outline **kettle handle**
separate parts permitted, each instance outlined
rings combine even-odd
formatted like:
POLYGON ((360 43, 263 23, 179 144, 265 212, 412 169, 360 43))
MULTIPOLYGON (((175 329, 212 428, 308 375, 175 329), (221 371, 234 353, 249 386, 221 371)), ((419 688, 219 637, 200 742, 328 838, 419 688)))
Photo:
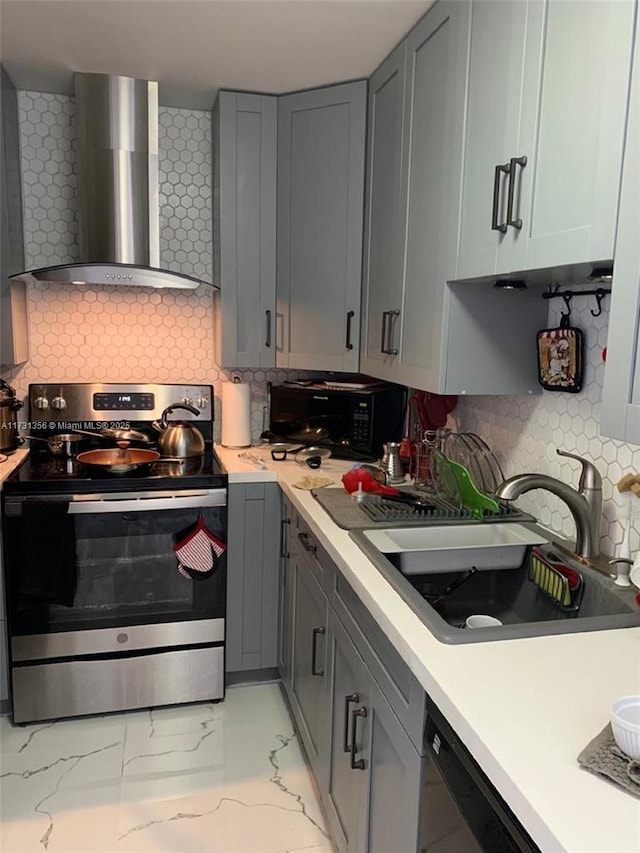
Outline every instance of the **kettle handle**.
POLYGON ((179 404, 173 404, 169 406, 163 411, 161 419, 162 429, 166 429, 168 425, 167 417, 170 414, 177 409, 182 409, 190 412, 196 416, 200 415, 200 410, 187 404, 177 403, 179 404))

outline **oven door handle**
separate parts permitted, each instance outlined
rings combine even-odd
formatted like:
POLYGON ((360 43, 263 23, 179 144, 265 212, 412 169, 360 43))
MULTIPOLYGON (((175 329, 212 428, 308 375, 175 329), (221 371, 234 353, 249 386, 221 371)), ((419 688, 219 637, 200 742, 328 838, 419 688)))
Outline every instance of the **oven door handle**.
MULTIPOLYGON (((226 488, 199 492, 191 492, 187 495, 178 493, 176 497, 166 493, 157 494, 149 493, 138 495, 110 495, 64 496, 47 496, 46 501, 55 500, 69 500, 68 514, 93 514, 153 511, 164 510, 176 510, 190 508, 222 507, 227 505, 227 495, 226 488)), ((24 498, 7 500, 5 504, 5 515, 14 517, 21 515, 24 498)))

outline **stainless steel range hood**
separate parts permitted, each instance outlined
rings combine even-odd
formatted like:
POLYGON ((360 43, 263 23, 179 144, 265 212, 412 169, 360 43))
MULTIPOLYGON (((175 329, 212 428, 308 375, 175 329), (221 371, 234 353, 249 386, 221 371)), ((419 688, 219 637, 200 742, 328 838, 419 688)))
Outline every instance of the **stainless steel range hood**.
POLYGON ((74 75, 76 114, 76 140, 80 263, 37 269, 14 275, 14 279, 60 283, 80 283, 194 289, 205 282, 180 273, 159 269, 158 108, 157 83, 125 77, 78 73, 74 75))

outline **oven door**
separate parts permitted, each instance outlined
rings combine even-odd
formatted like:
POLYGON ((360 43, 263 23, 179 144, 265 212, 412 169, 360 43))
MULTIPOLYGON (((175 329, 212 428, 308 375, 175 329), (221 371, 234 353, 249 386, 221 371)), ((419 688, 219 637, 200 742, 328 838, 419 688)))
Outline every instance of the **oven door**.
POLYGON ((195 526, 201 513, 207 530, 226 543, 227 518, 226 489, 188 491, 29 497, 7 496, 4 503, 5 547, 9 624, 15 658, 41 657, 43 649, 29 649, 28 637, 49 637, 66 632, 96 632, 99 637, 102 629, 171 623, 186 628, 185 623, 221 622, 218 640, 223 640, 226 586, 226 552, 218 557, 213 571, 187 577, 178 571, 178 562, 173 547, 195 526))

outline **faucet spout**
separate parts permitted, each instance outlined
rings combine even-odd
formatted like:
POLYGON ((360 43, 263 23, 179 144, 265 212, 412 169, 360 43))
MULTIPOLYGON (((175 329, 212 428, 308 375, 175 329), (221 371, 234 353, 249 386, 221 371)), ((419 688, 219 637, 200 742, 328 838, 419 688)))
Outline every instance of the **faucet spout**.
POLYGON ((520 474, 506 480, 498 487, 495 496, 506 501, 511 501, 534 489, 543 489, 556 495, 568 506, 576 525, 576 536, 575 553, 584 558, 596 558, 599 554, 599 541, 600 513, 597 509, 601 502, 593 500, 594 495, 590 494, 588 498, 567 484, 548 475, 532 473, 533 474, 520 474))

